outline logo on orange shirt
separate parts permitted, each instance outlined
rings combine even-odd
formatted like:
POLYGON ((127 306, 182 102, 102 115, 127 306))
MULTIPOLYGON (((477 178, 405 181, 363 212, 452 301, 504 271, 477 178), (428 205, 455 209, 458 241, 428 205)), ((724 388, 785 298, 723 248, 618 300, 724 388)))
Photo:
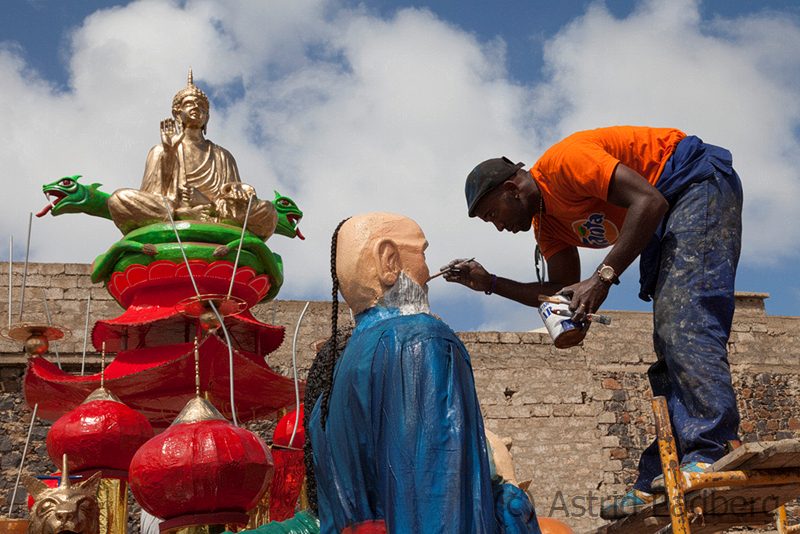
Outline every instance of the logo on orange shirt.
POLYGON ((614 243, 618 239, 619 232, 616 226, 610 221, 606 220, 604 213, 592 213, 587 219, 577 220, 572 223, 573 230, 584 245, 595 247, 603 247, 614 243))

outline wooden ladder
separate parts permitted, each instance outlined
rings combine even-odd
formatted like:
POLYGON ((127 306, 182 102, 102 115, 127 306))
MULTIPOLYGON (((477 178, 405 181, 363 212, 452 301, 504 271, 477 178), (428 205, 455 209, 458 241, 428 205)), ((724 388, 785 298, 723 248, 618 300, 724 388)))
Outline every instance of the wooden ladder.
POLYGON ((800 524, 789 526, 787 523, 787 515, 786 510, 784 505, 781 505, 776 512, 776 526, 779 534, 793 534, 800 533, 800 524))
POLYGON ((654 502, 635 514, 608 524, 594 531, 595 534, 710 534, 741 526, 763 526, 776 523, 780 534, 800 533, 800 526, 787 526, 784 504, 800 496, 800 439, 790 439, 773 442, 758 442, 744 444, 716 462, 704 473, 681 473, 665 397, 655 397, 652 401, 660 456, 664 478, 665 495, 657 497, 654 502))

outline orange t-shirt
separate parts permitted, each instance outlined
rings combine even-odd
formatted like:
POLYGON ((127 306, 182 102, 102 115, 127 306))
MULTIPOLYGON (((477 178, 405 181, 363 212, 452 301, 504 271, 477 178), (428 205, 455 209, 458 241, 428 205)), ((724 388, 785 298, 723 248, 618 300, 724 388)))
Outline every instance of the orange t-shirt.
POLYGON ((677 145, 687 135, 678 129, 625 126, 617 126, 576 132, 548 149, 529 171, 543 195, 545 210, 539 229, 538 215, 533 218, 534 235, 546 259, 569 246, 600 248, 613 244, 617 239, 627 210, 607 202, 609 183, 617 165, 621 163, 642 175, 650 184, 655 185, 666 163, 677 145))

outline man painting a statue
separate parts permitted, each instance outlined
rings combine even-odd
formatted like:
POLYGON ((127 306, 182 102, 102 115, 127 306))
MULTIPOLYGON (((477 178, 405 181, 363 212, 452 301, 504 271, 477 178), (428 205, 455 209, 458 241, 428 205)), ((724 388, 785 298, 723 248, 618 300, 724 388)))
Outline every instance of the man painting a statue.
POLYGON ((217 222, 243 226, 249 201, 252 196, 247 225, 249 230, 264 240, 268 239, 275 230, 277 215, 272 203, 255 198, 255 191, 250 185, 242 184, 236 162, 227 150, 204 137, 209 117, 209 101, 204 92, 194 85, 190 69, 187 86, 174 95, 172 106, 172 117, 161 122, 161 144, 154 146, 148 154, 141 189, 119 189, 108 199, 108 207, 113 221, 124 234, 137 228, 155 223, 168 221, 170 216, 179 219, 217 222), (171 210, 168 215, 165 204, 165 197, 171 210))
MULTIPOLYGON (((447 325, 430 314, 427 297, 429 273, 425 260, 427 241, 417 223, 405 217, 384 213, 371 213, 350 218, 338 226, 332 242, 334 317, 339 289, 355 316, 356 326, 340 358, 335 352, 326 371, 328 383, 313 408, 307 426, 312 444, 321 533, 406 533, 427 532, 478 533, 540 533, 532 505, 523 491, 493 475, 469 357, 466 348, 447 325)), ((336 347, 336 322, 331 346, 336 347)))

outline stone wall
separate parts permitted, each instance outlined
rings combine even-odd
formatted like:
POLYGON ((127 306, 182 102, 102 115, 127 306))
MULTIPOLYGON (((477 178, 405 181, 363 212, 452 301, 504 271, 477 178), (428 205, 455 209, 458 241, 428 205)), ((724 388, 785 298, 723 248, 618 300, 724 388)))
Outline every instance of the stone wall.
MULTIPOLYGON (((522 481, 532 479, 531 489, 539 514, 563 519, 579 532, 603 523, 597 516, 601 496, 621 493, 634 479, 639 452, 653 439, 654 432, 646 370, 655 359, 651 342, 651 314, 634 312, 607 312, 614 319, 611 326, 594 325, 581 347, 557 351, 544 332, 467 332, 459 334, 469 350, 487 428, 512 439, 518 479, 522 481)), ((740 294, 730 344, 730 359, 742 417, 741 434, 745 441, 800 438, 800 317, 778 317, 766 315, 763 294, 740 294)), ((72 264, 30 264, 27 282, 24 320, 44 321, 44 293, 54 322, 72 330, 71 339, 55 344, 62 362, 70 371, 79 371, 87 295, 92 294, 91 321, 118 315, 122 311, 100 285, 91 285, 88 279, 88 266, 72 264)), ((6 512, 31 414, 20 394, 25 362, 18 345, 0 340, 0 507, 6 512)), ((280 349, 267 357, 270 365, 287 376, 291 371, 291 340, 304 302, 279 301, 255 307, 254 314, 263 321, 286 326, 286 337, 280 349)), ((298 333, 298 364, 303 378, 314 356, 313 343, 328 336, 330 303, 316 302, 311 304, 298 333)), ((40 474, 53 469, 45 450, 46 423, 38 422, 34 427, 25 471, 40 474)), ((0 318, 6 320, 7 264, 0 267, 0 318)), ((14 266, 14 319, 18 316, 22 265, 14 266)), ((97 372, 98 358, 90 346, 86 360, 87 372, 97 372)), ((253 426, 268 439, 271 425, 264 423, 253 426)), ((348 313, 340 313, 340 325, 350 322, 348 313)))
MULTIPOLYGON (((651 345, 652 319, 651 313, 607 312, 613 319, 611 327, 594 326, 582 346, 567 350, 554 349, 545 333, 472 332, 460 334, 470 351, 486 423, 490 429, 513 439, 513 451, 520 480, 532 479, 538 513, 564 519, 579 531, 603 523, 597 517, 600 496, 623 493, 635 478, 639 454, 655 436, 646 370, 655 360, 651 345)), ((800 437, 800 317, 773 317, 765 315, 763 295, 743 293, 737 300, 737 310, 729 346, 731 367, 742 417, 741 433, 743 441, 770 440, 800 437)))

